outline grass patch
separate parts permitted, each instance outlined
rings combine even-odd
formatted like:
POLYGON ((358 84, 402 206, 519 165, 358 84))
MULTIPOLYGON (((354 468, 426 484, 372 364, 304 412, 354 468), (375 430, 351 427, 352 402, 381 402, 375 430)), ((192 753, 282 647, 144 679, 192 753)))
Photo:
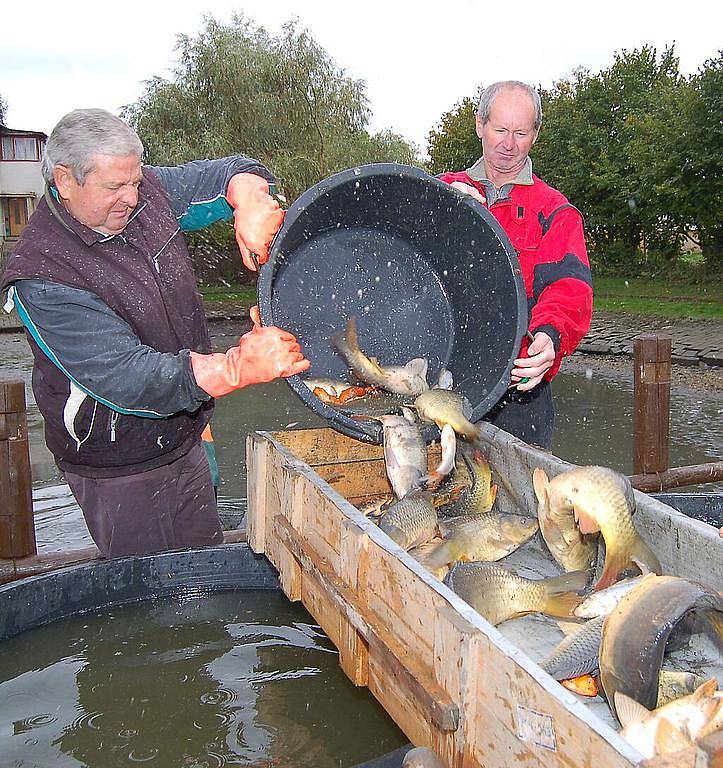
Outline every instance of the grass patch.
POLYGON ((198 286, 205 302, 242 302, 252 304, 256 303, 257 299, 256 285, 232 285, 228 286, 218 285, 198 286))
MULTIPOLYGON (((595 307, 600 310, 681 319, 714 319, 723 320, 723 286, 720 282, 698 283, 691 282, 654 280, 639 278, 632 279, 600 277, 595 280, 595 307)), ((257 301, 256 285, 207 285, 199 287, 205 303, 230 302, 252 305, 257 301)))
POLYGON ((595 280, 595 307, 604 310, 664 317, 675 319, 723 319, 723 286, 720 282, 698 283, 679 281, 654 280, 639 278, 632 279, 600 277, 595 280))

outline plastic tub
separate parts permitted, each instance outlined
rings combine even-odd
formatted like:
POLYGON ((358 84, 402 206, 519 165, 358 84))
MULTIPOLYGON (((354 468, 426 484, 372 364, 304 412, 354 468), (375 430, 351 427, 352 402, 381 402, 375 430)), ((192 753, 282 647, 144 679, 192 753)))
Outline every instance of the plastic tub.
MULTIPOLYGON (((527 326, 527 302, 517 256, 501 226, 481 204, 416 168, 397 164, 375 164, 349 169, 323 180, 300 196, 291 206, 271 249, 270 260, 261 270, 258 283, 259 303, 263 323, 285 327, 296 334, 313 366, 309 375, 343 379, 348 366, 332 345, 331 336, 344 329, 348 318, 356 318, 361 351, 385 365, 403 364, 415 357, 425 357, 429 362, 428 381, 434 384, 441 366, 451 370, 456 388, 471 400, 475 420, 483 417, 503 395, 509 383, 509 374, 527 326)), ((357 421, 317 399, 297 376, 287 380, 295 393, 336 430, 368 442, 381 442, 381 427, 374 423, 357 421)))

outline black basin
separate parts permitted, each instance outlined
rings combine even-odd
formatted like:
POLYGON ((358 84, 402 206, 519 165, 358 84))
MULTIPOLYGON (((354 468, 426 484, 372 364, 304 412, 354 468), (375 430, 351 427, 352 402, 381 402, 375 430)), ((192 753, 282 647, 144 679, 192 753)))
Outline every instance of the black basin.
MULTIPOLYGON (((291 207, 272 246, 270 258, 259 274, 259 303, 263 324, 275 324, 295 332, 312 364, 310 376, 344 378, 348 366, 330 342, 331 335, 344 329, 348 317, 356 317, 361 350, 384 365, 403 364, 418 356, 429 361, 428 381, 433 384, 442 365, 452 371, 455 387, 472 401, 475 419, 481 419, 503 395, 527 325, 527 306, 524 286, 516 254, 500 225, 483 206, 419 169, 397 164, 377 164, 348 169, 320 182, 299 197, 291 207)), ((380 442, 381 430, 378 424, 357 421, 316 399, 298 376, 287 380, 296 394, 337 430, 368 442, 380 442)))

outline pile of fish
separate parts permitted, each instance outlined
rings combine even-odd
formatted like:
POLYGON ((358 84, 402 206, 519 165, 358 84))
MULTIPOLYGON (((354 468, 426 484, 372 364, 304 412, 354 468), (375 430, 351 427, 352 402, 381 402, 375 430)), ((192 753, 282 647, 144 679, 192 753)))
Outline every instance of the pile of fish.
MULTIPOLYGON (((715 677, 707 680, 693 671, 666 668, 670 653, 702 634, 723 661, 723 595, 715 590, 677 576, 663 575, 657 555, 640 537, 634 525, 635 499, 628 478, 602 466, 577 467, 550 479, 542 468, 533 469, 532 482, 538 506, 537 519, 495 510, 497 487, 492 469, 479 444, 479 427, 470 421, 472 408, 465 396, 454 391, 447 371, 431 389, 427 381, 427 360, 415 359, 403 366, 383 366, 360 351, 353 317, 344 332, 331 339, 361 384, 346 384, 355 390, 344 398, 345 388, 335 390, 336 403, 381 389, 404 397, 392 413, 357 415, 381 421, 386 470, 394 495, 361 509, 377 519, 382 530, 494 625, 533 613, 579 623, 539 666, 578 695, 603 696, 622 727, 621 734, 647 758, 690 747, 700 738, 723 728, 723 694, 715 677), (527 579, 500 562, 531 540, 539 529, 542 547, 562 573, 543 579, 527 579), (441 462, 430 471, 421 424, 434 422, 441 431, 441 462)), ((315 392, 319 379, 305 382, 315 392)))

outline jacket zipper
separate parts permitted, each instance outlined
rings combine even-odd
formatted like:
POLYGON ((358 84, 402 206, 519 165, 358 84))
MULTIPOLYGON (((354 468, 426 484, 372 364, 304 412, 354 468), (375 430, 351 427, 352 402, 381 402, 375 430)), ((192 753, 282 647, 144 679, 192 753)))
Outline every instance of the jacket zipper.
POLYGON ((116 424, 121 414, 115 411, 111 413, 110 424, 110 442, 112 443, 116 441, 116 424))

